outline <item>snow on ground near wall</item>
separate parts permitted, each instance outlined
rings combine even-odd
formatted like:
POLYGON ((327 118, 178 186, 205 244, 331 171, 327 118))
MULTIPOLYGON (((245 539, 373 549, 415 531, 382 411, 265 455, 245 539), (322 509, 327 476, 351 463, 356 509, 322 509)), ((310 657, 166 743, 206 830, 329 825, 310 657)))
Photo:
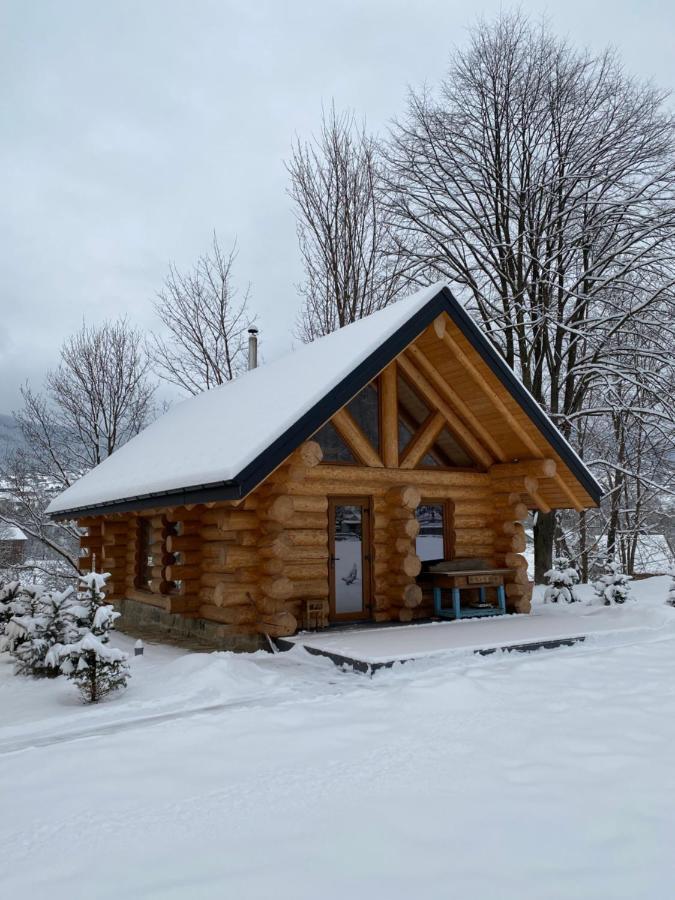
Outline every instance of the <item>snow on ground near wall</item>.
MULTIPOLYGON (((615 634, 615 644, 573 647, 535 653, 429 659, 377 673, 373 679, 341 671, 298 650, 279 655, 186 654, 172 648, 148 646, 145 658, 135 660, 129 691, 98 707, 80 707, 67 683, 38 683, 12 677, 9 663, 0 662, 0 790, 4 813, 0 821, 0 896, 78 900, 85 897, 184 898, 430 898, 660 900, 670 896, 675 875, 672 758, 675 735, 675 610, 672 625, 615 634)), ((668 579, 660 577, 634 585, 645 621, 661 615, 668 579)), ((576 616, 581 607, 567 607, 556 615, 576 616)))
MULTIPOLYGON (((485 619, 471 618, 406 626, 351 629, 333 632, 301 633, 294 640, 298 643, 344 657, 373 663, 472 652, 477 649, 488 649, 586 636, 588 641, 597 645, 625 638, 629 633, 637 636, 644 631, 655 633, 674 624, 672 610, 659 601, 658 605, 634 603, 610 607, 599 605, 591 585, 582 585, 576 590, 582 602, 578 604, 543 604, 544 587, 536 589, 531 615, 496 616, 485 619)), ((661 601, 665 594, 658 579, 653 579, 659 586, 655 593, 649 581, 642 594, 648 601, 651 594, 661 592, 661 601)), ((447 592, 443 603, 448 604, 447 592)))

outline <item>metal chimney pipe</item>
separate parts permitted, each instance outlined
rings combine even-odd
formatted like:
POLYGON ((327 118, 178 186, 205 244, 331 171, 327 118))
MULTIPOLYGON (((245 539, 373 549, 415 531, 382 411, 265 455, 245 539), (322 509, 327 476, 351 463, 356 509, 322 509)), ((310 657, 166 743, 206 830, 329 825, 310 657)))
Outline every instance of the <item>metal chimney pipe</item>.
POLYGON ((258 364, 258 357, 257 353, 258 347, 258 330, 255 326, 248 328, 248 371, 257 368, 258 364))

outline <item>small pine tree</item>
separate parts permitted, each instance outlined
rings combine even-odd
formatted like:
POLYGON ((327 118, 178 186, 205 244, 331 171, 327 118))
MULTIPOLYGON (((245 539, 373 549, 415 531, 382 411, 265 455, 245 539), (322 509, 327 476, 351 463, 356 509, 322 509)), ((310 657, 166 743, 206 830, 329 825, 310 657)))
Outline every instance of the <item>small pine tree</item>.
POLYGON ((97 702, 108 694, 126 685, 130 673, 127 664, 128 654, 118 649, 107 646, 115 620, 119 615, 111 605, 105 603, 105 595, 103 591, 108 574, 91 573, 81 578, 82 588, 73 607, 73 613, 77 618, 79 627, 77 640, 48 653, 48 662, 53 665, 60 665, 61 671, 77 685, 85 702, 97 702))
POLYGON ((669 605, 675 607, 675 567, 670 570, 671 581, 666 602, 669 605))
POLYGON ((4 632, 0 640, 0 649, 14 654, 18 647, 29 639, 29 629, 27 625, 28 621, 37 615, 44 589, 37 585, 27 586, 19 584, 10 603, 11 615, 4 628, 4 632))
POLYGON ((16 581, 0 583, 0 639, 5 633, 6 627, 9 622, 16 613, 14 605, 21 588, 20 583, 16 581))
POLYGON ((25 633, 24 639, 15 646, 12 652, 16 662, 16 671, 20 674, 28 674, 37 677, 55 677, 61 674, 59 668, 48 663, 48 657, 53 648, 56 653, 61 646, 70 642, 77 635, 75 621, 71 611, 72 601, 72 587, 62 592, 48 592, 39 596, 35 614, 18 617, 14 620, 25 633))
POLYGON ((594 583, 594 589, 597 596, 602 599, 605 605, 622 604, 633 597, 630 586, 632 577, 623 573, 620 563, 614 560, 608 560, 605 565, 605 573, 594 583))
POLYGON ((571 563, 568 557, 559 556, 552 559, 553 567, 545 573, 547 588, 544 595, 544 603, 550 602, 555 603, 561 601, 569 603, 580 602, 580 598, 575 590, 575 586, 579 583, 580 578, 577 570, 571 563))

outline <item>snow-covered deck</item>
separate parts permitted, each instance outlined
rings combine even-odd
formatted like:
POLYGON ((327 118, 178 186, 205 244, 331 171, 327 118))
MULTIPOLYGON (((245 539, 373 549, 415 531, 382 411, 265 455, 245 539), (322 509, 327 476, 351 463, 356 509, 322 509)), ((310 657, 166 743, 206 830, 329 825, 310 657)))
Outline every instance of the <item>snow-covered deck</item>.
POLYGON ((369 672, 401 662, 440 656, 505 651, 527 651, 557 647, 590 639, 601 640, 605 636, 634 632, 638 634, 660 629, 673 621, 669 610, 654 608, 646 610, 632 603, 624 607, 595 606, 589 587, 584 585, 582 602, 569 605, 543 604, 539 596, 534 599, 532 615, 510 615, 486 619, 479 618, 448 622, 435 622, 407 625, 348 627, 321 632, 304 632, 280 642, 282 646, 302 646, 310 653, 328 657, 338 664, 348 665, 358 671, 369 672))

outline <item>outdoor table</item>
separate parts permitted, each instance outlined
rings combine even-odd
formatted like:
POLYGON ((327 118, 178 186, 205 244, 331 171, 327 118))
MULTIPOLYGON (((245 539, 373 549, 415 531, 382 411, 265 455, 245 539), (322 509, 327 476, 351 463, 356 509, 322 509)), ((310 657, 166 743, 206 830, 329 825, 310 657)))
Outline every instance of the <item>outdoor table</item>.
POLYGON ((432 586, 435 615, 444 618, 457 619, 482 616, 502 615, 506 613, 506 603, 504 583, 505 576, 512 571, 508 569, 477 569, 452 572, 426 572, 423 577, 424 581, 432 586), (479 590, 479 605, 472 607, 468 605, 463 607, 461 599, 461 591, 466 589, 479 590), (496 606, 488 603, 486 597, 487 588, 496 588, 498 602, 496 606), (452 608, 443 608, 442 603, 442 594, 443 590, 450 590, 452 599, 452 608))

